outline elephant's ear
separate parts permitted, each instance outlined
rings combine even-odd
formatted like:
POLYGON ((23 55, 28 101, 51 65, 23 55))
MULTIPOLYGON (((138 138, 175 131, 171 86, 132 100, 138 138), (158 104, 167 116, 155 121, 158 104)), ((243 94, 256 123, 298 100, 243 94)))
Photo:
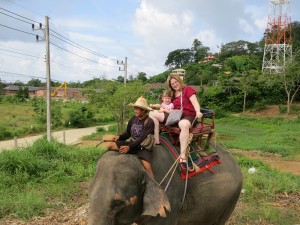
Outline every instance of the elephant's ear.
POLYGON ((146 215, 155 217, 159 214, 162 217, 166 217, 166 211, 170 211, 171 209, 170 203, 167 196, 164 191, 156 181, 152 178, 148 176, 147 179, 146 187, 143 199, 143 211, 142 215, 146 215))

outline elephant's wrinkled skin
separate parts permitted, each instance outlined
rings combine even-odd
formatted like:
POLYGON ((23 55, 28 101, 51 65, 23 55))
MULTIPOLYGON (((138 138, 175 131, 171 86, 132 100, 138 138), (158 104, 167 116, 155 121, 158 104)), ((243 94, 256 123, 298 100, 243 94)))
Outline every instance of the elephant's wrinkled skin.
MULTIPOLYGON (((183 207, 181 205, 185 184, 177 170, 165 195, 162 189, 147 173, 136 156, 127 154, 120 154, 117 152, 107 152, 98 160, 96 172, 89 188, 90 207, 89 224, 92 225, 129 225, 136 221, 138 224, 175 225, 222 225, 228 220, 238 200, 242 184, 242 176, 240 168, 229 153, 216 145, 222 163, 212 167, 213 173, 206 171, 195 176, 189 179, 185 201, 183 207)), ((161 146, 157 146, 154 151, 154 157, 152 165, 156 181, 160 182, 170 168, 174 161, 170 154, 161 146)), ((168 179, 162 185, 164 188, 168 179)))

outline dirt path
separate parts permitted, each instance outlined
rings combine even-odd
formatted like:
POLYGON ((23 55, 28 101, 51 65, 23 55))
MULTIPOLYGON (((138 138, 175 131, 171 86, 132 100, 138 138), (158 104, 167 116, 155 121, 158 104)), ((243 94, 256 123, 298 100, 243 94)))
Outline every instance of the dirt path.
MULTIPOLYGON (((73 129, 62 131, 58 131, 52 132, 52 134, 53 138, 57 140, 66 144, 74 144, 78 143, 83 136, 86 136, 96 132, 96 131, 98 127, 102 127, 107 128, 107 124, 103 126, 98 126, 85 128, 73 129)), ((44 134, 41 135, 31 136, 17 139, 17 140, 12 139, 14 140, 1 141, 0 144, 0 152, 5 149, 8 150, 15 149, 16 147, 21 148, 26 147, 30 145, 43 136, 44 134)))
POLYGON ((249 158, 260 160, 265 163, 266 163, 271 166, 271 167, 280 171, 287 172, 296 175, 300 175, 300 161, 296 160, 289 160, 285 159, 279 155, 277 154, 268 153, 259 151, 247 151, 239 149, 231 149, 229 150, 233 153, 240 153, 249 158))

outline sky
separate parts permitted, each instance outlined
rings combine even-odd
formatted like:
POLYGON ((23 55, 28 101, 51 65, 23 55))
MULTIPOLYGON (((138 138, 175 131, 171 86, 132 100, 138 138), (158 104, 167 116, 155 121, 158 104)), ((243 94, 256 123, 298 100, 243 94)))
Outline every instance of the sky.
MULTIPOLYGON (((51 79, 56 81, 81 82, 97 78, 115 79, 119 76, 124 76, 124 67, 125 57, 127 57, 127 77, 131 76, 135 77, 140 72, 145 72, 148 78, 163 72, 168 69, 164 64, 169 53, 177 49, 191 48, 194 39, 200 40, 204 46, 208 46, 213 53, 220 51, 220 46, 229 42, 241 40, 255 42, 261 39, 266 28, 269 11, 269 0, 136 0, 5 0, 0 0, 0 80, 8 83, 18 81, 26 82, 32 79, 41 79, 44 83, 46 76, 46 66, 45 61, 46 43, 44 39, 44 31, 39 29, 39 22, 44 29, 45 21, 45 16, 49 16, 50 42, 50 65, 51 79), (36 41, 36 35, 39 35, 39 41, 36 41), (35 30, 31 29, 34 22, 35 30)), ((300 0, 291 0, 287 12, 293 21, 300 21, 300 0)))

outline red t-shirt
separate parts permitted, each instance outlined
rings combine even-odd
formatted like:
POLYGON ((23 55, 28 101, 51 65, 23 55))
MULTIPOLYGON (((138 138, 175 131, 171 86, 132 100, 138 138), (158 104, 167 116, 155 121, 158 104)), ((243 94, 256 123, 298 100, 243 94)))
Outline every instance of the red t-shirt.
MULTIPOLYGON (((183 98, 182 96, 183 108, 183 115, 189 115, 194 117, 196 116, 196 112, 189 98, 194 94, 196 94, 196 91, 192 88, 188 86, 187 86, 182 89, 183 98)), ((180 96, 176 97, 175 98, 172 102, 174 105, 174 109, 180 109, 181 107, 180 100, 180 96)))

